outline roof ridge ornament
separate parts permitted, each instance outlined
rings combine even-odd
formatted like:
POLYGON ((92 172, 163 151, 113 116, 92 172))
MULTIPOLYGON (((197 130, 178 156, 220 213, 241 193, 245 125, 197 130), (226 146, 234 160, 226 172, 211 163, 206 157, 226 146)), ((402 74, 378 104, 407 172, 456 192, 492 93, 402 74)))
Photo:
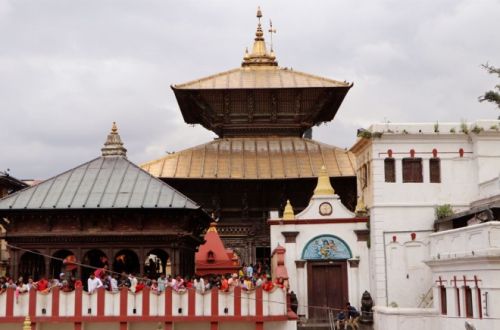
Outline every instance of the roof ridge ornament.
POLYGON ((287 200, 286 205, 284 209, 283 216, 283 220, 294 220, 295 218, 295 216, 293 208, 290 202, 290 200, 287 200))
POLYGON ((114 121, 110 133, 108 134, 106 142, 104 143, 104 147, 101 149, 103 157, 110 156, 121 156, 126 158, 126 154, 127 150, 123 147, 123 143, 119 134, 118 133, 118 129, 114 121))
POLYGON ((330 178, 328 174, 325 166, 323 165, 320 170, 319 172, 317 185, 314 191, 314 196, 325 195, 333 195, 336 193, 335 192, 330 182, 330 178))
MULTIPOLYGON (((262 13, 259 5, 257 12, 258 23, 256 32, 254 42, 251 53, 245 52, 244 58, 242 63, 242 67, 257 66, 278 66, 274 52, 271 45, 271 53, 267 52, 264 36, 264 34, 261 23, 262 13)), ((275 33, 276 31, 272 29, 272 22, 271 24, 270 33, 275 33)))

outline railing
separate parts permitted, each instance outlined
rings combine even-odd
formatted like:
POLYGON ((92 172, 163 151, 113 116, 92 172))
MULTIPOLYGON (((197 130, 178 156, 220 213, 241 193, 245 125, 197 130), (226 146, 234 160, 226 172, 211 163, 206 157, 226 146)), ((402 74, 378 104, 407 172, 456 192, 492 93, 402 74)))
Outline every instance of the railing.
POLYGON ((476 256, 487 255, 494 251, 500 251, 500 235, 497 234, 500 232, 500 221, 491 221, 484 223, 478 224, 456 229, 448 230, 431 234, 430 236, 430 252, 431 260, 448 259, 476 256))
POLYGON ((433 302, 433 291, 434 287, 430 287, 426 294, 423 296, 417 307, 420 308, 432 308, 433 302))
POLYGON ((141 322, 173 322, 189 321, 212 322, 235 321, 253 321, 258 322, 296 320, 296 315, 288 309, 286 291, 276 287, 272 292, 263 291, 261 287, 251 291, 245 291, 238 287, 228 293, 215 289, 201 293, 191 288, 181 292, 174 291, 170 288, 160 294, 155 293, 146 287, 140 293, 133 293, 125 288, 115 294, 100 288, 92 295, 80 289, 70 292, 63 292, 56 288, 49 293, 44 293, 33 290, 16 297, 15 290, 10 288, 0 295, 0 323, 17 322, 29 315, 33 322, 73 322, 77 323, 114 321, 128 322, 140 319, 141 322))

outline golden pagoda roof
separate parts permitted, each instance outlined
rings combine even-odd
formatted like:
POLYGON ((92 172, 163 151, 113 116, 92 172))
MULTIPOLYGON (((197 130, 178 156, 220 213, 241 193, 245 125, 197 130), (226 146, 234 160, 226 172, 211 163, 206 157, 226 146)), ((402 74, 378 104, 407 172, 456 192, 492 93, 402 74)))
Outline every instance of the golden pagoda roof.
POLYGON ((338 87, 352 87, 351 83, 325 78, 291 69, 274 66, 252 66, 248 67, 241 67, 185 83, 171 86, 174 90, 179 89, 183 89, 187 90, 194 89, 256 89, 279 88, 315 88, 338 87))
POLYGON ((318 176, 323 165, 330 177, 355 176, 355 159, 352 153, 342 149, 305 138, 293 137, 236 137, 232 138, 216 139, 214 141, 181 151, 141 165, 142 169, 157 177, 168 178, 217 179, 271 179, 314 178, 318 176))
MULTIPOLYGON (((325 78, 301 72, 292 69, 279 67, 271 44, 271 50, 268 52, 261 23, 262 13, 259 6, 257 13, 258 23, 253 46, 250 53, 246 49, 241 67, 188 82, 171 86, 174 90, 183 89, 255 89, 278 88, 314 88, 337 87, 351 87, 352 84, 325 78)), ((276 32, 271 23, 269 32, 272 33, 276 32)))

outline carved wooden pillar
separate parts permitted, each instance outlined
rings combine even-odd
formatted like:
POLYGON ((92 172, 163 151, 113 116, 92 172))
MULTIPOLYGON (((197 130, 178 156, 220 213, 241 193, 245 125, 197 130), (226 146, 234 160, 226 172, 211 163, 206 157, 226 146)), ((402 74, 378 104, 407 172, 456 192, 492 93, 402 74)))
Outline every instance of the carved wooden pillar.
POLYGON ((144 247, 141 246, 139 250, 139 257, 140 271, 140 275, 142 276, 144 275, 144 271, 145 251, 144 247))
POLYGON ((9 254, 10 252, 10 259, 9 270, 9 274, 15 278, 17 277, 18 270, 18 266, 20 261, 20 254, 18 250, 10 249, 9 254))
MULTIPOLYGON (((45 277, 48 278, 51 276, 50 271, 50 261, 51 261, 50 257, 44 257, 45 265, 45 277)), ((53 255, 51 254, 52 250, 48 248, 47 248, 44 253, 45 255, 49 256, 53 255)))

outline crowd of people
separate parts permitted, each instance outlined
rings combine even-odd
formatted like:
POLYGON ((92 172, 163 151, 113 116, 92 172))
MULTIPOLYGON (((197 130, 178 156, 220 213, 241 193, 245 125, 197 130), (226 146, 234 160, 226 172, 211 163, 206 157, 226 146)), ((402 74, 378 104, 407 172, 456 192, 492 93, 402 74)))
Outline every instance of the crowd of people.
POLYGON ((63 292, 70 292, 80 287, 91 294, 101 287, 108 291, 117 292, 122 288, 126 288, 134 293, 141 292, 146 286, 154 293, 160 294, 170 286, 173 291, 180 292, 192 288, 201 293, 214 288, 227 292, 239 286, 243 290, 253 290, 261 286, 264 291, 271 291, 276 287, 288 289, 288 281, 281 278, 271 279, 268 267, 258 265, 245 265, 236 273, 230 274, 187 277, 167 275, 163 273, 156 278, 137 276, 133 273, 124 273, 119 274, 109 271, 107 265, 90 273, 86 283, 78 278, 73 276, 71 272, 65 273, 60 273, 58 277, 49 279, 42 277, 36 282, 31 276, 26 279, 19 277, 17 281, 8 277, 0 277, 0 293, 4 292, 9 288, 15 289, 16 300, 22 294, 33 289, 47 294, 53 288, 57 287, 63 292))

